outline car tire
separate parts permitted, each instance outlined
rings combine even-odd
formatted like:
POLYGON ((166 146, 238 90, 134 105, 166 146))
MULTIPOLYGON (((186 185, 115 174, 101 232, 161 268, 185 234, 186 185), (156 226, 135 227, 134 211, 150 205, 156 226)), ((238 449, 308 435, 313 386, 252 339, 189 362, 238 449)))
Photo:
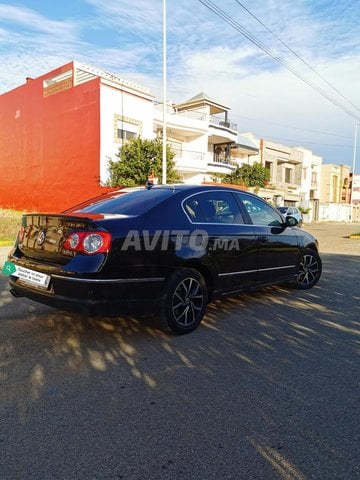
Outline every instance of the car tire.
POLYGON ((322 271, 322 264, 321 259, 318 253, 314 250, 310 249, 306 249, 303 253, 301 258, 300 263, 298 274, 295 281, 295 285, 297 289, 303 290, 312 288, 317 283, 320 278, 322 271))
POLYGON ((168 279, 162 299, 160 313, 162 322, 166 324, 175 334, 184 334, 189 333, 196 329, 200 323, 204 315, 208 300, 208 291, 206 283, 203 276, 197 270, 190 268, 180 268, 168 279))

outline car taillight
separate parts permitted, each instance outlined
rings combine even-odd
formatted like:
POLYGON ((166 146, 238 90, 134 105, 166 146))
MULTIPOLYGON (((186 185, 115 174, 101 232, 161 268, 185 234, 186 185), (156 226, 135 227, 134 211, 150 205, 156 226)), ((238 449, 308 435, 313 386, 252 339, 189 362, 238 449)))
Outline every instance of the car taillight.
POLYGON ((99 253, 106 253, 110 250, 111 240, 111 235, 106 232, 72 232, 65 240, 64 245, 64 249, 77 252, 84 253, 89 255, 99 253))

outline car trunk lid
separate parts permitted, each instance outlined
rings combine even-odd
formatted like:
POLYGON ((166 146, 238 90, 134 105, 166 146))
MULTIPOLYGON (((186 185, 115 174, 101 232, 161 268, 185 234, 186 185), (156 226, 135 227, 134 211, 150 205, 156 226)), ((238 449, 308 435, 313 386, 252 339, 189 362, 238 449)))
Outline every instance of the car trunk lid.
POLYGON ((59 263, 66 263, 77 253, 64 249, 64 243, 69 234, 75 231, 79 231, 96 230, 98 227, 95 222, 96 219, 103 219, 102 215, 89 216, 79 215, 74 216, 70 215, 25 214, 22 218, 22 225, 17 238, 17 247, 21 254, 29 258, 38 259, 45 261, 59 263))

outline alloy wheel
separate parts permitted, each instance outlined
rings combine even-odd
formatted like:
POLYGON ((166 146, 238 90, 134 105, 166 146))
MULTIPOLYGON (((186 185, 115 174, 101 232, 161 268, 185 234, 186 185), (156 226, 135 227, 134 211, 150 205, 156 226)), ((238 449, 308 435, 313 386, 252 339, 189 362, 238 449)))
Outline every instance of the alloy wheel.
POLYGON ((189 327, 193 324, 196 323, 203 309, 204 301, 204 293, 201 284, 194 278, 184 278, 178 285, 174 292, 172 300, 172 312, 175 322, 180 326, 185 327, 189 327))
POLYGON ((319 277, 321 272, 321 268, 318 259, 314 255, 310 254, 305 254, 302 258, 300 265, 299 272, 297 278, 297 283, 300 287, 304 288, 312 286, 316 283, 319 277))

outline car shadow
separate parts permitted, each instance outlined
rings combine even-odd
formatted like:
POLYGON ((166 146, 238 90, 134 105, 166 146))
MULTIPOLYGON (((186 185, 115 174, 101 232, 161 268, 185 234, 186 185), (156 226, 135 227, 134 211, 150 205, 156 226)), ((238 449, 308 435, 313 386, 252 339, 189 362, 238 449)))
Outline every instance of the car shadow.
MULTIPOLYGON (((330 476, 332 466, 348 460, 348 442, 338 443, 331 439, 340 420, 350 428, 354 412, 359 344, 360 293, 358 287, 359 256, 323 254, 323 275, 318 285, 310 290, 302 291, 281 287, 269 287, 250 294, 218 299, 209 305, 202 325, 190 335, 176 336, 160 328, 157 318, 131 316, 114 318, 88 317, 56 310, 22 299, 10 297, 4 276, 0 278, 0 313, 2 328, 0 336, 0 406, 2 413, 14 408, 19 422, 25 424, 32 422, 32 411, 37 402, 52 398, 60 402, 75 385, 99 385, 99 393, 113 389, 125 399, 134 392, 143 392, 133 402, 155 402, 158 406, 170 403, 180 410, 186 403, 205 419, 208 414, 200 408, 206 395, 212 395, 211 413, 218 412, 223 422, 222 432, 240 428, 243 440, 275 471, 288 473, 281 478, 306 478, 314 473, 313 466, 305 461, 292 439, 300 434, 305 438, 306 453, 315 463, 326 464, 330 476), (319 425, 327 431, 326 441, 320 437, 319 425), (346 380, 340 374, 345 368, 347 373, 346 380), (233 411, 240 401, 242 410, 233 411)), ((210 435, 218 435, 214 425, 208 425, 210 435)), ((184 434, 189 425, 186 419, 179 432, 184 434)))

